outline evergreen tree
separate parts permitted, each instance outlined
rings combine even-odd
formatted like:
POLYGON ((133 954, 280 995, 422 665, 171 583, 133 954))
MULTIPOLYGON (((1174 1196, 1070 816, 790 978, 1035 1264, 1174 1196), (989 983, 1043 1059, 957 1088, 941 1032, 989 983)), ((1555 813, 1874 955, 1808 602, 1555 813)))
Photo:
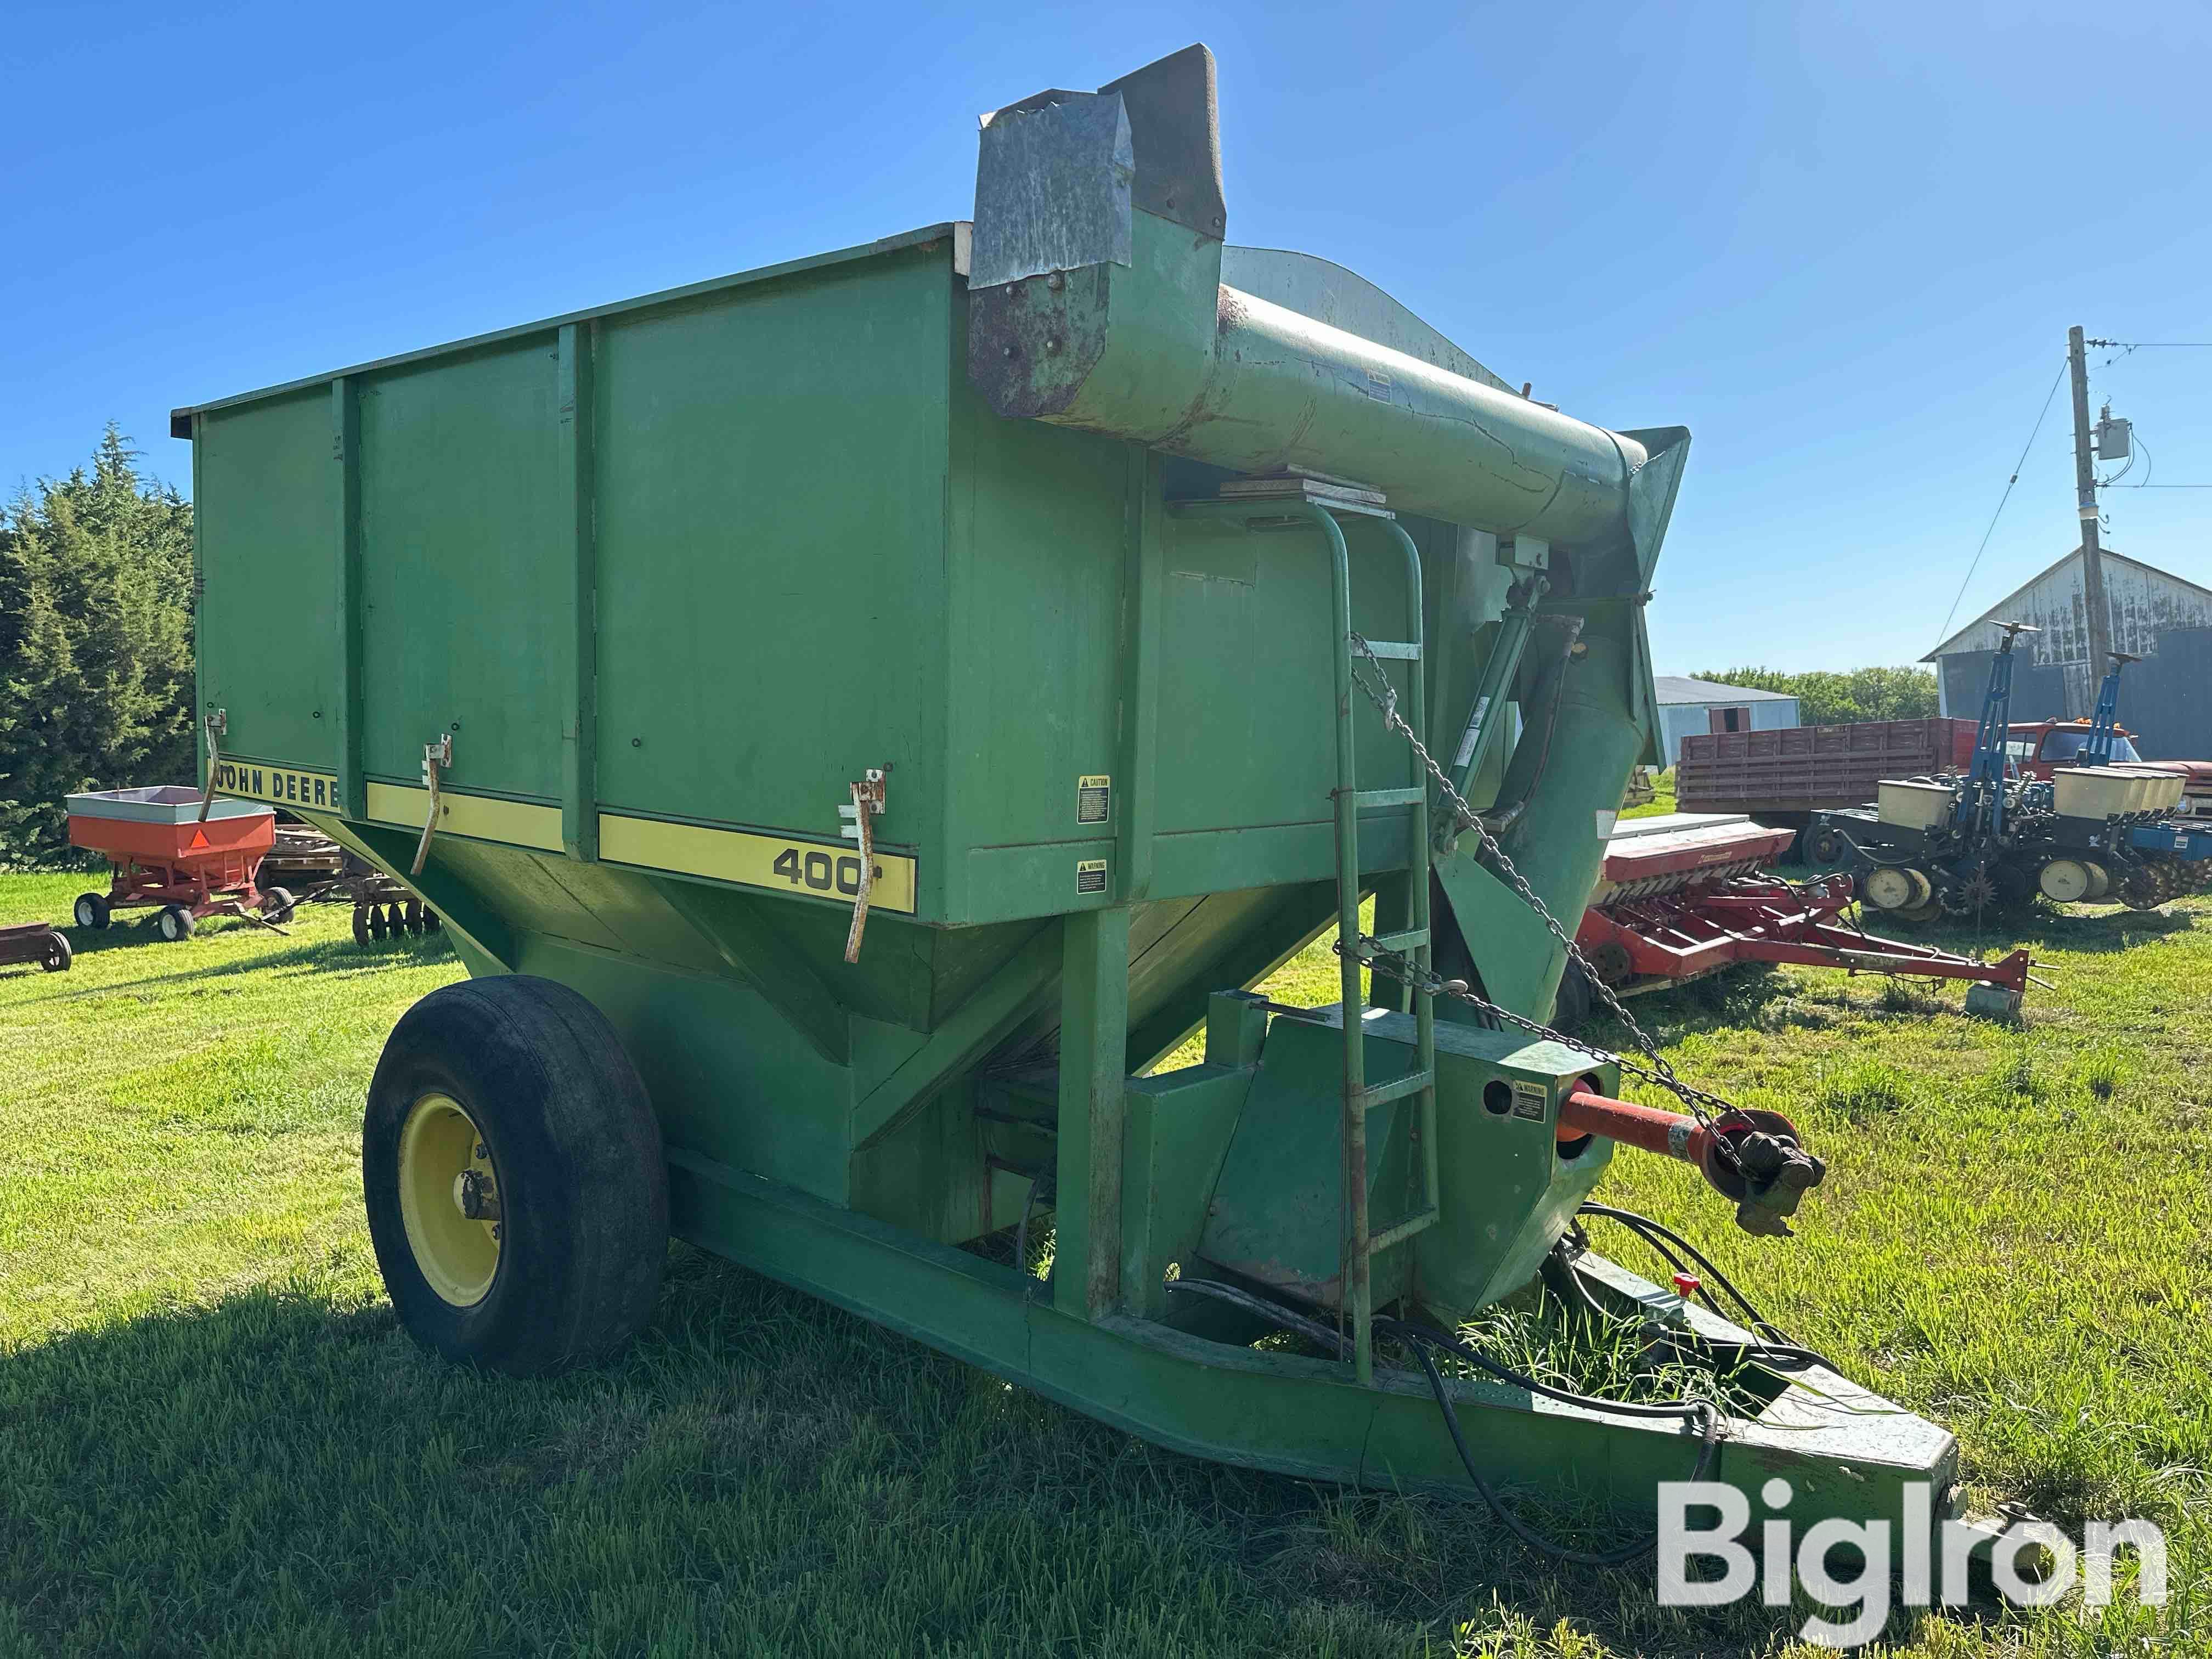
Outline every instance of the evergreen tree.
POLYGON ((173 489, 140 476, 137 453, 111 422, 88 470, 40 481, 0 513, 0 862, 46 862, 66 851, 65 795, 73 791, 194 781, 191 508, 173 489))

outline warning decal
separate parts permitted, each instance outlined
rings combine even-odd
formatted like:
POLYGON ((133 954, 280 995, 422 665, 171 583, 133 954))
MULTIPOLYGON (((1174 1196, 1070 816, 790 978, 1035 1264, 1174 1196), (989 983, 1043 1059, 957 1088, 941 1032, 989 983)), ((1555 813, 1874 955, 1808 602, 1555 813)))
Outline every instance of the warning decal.
POLYGON ((1110 819, 1110 775, 1083 775, 1079 780, 1076 821, 1080 824, 1106 823, 1110 819))
POLYGON ((1076 891, 1079 894, 1102 894, 1107 890, 1107 861, 1103 860, 1079 860, 1077 865, 1076 891))

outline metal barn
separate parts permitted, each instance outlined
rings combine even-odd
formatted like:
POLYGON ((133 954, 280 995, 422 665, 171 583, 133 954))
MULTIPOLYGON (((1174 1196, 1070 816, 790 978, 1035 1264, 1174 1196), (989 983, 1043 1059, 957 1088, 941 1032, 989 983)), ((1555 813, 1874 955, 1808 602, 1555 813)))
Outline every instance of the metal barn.
MULTIPOLYGON (((2142 659, 2128 668, 2120 690, 2118 717, 2146 758, 2192 758, 2212 756, 2212 590, 2107 550, 2100 553, 2112 648, 2142 659)), ((1937 667, 1942 714, 1973 719, 1978 713, 2002 621, 2023 620, 2041 631, 2022 639, 2012 691, 2011 718, 2016 721, 2091 716, 2104 664, 2091 663, 2082 551, 2078 547, 1994 605, 1922 659, 1937 667)))

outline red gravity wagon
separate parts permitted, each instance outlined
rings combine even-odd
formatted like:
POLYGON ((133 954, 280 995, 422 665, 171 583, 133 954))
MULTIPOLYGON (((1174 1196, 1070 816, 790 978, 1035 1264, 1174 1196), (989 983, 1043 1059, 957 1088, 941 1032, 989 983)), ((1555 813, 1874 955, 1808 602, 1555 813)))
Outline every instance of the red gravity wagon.
POLYGON ((294 897, 283 888, 259 890, 255 884, 261 860, 274 844, 274 811, 269 806, 222 797, 209 800, 191 786, 174 785, 72 794, 67 798, 70 844, 103 854, 114 867, 109 892, 80 894, 74 905, 74 920, 80 928, 104 929, 118 908, 158 907, 157 928, 171 942, 190 937, 198 921, 216 914, 242 916, 256 909, 267 922, 282 923, 293 913, 294 897))

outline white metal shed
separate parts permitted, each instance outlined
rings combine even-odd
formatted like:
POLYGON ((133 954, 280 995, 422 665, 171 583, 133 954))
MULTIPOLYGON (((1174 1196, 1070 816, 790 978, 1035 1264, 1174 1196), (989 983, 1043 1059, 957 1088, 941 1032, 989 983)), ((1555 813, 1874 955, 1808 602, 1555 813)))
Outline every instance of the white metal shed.
POLYGON ((1771 730, 1802 725, 1798 699, 1794 696, 1729 685, 1690 677, 1655 676, 1666 765, 1672 766, 1679 761, 1681 738, 1686 734, 1745 730, 1771 730))

